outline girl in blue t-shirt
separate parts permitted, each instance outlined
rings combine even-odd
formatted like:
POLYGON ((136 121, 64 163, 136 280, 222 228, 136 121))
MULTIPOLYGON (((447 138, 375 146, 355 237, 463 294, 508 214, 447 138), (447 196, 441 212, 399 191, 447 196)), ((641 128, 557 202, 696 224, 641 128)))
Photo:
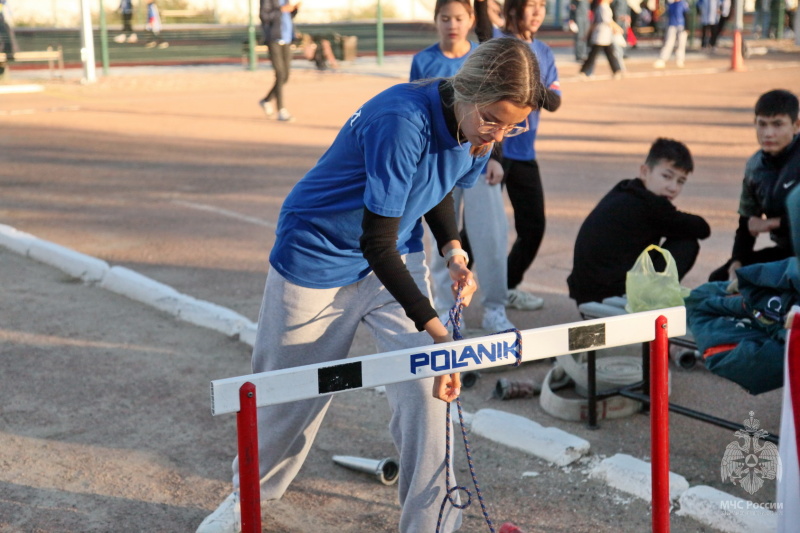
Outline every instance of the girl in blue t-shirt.
POLYGON ((544 194, 534 147, 539 120, 539 107, 552 112, 558 109, 561 103, 561 90, 553 53, 549 46, 534 37, 544 20, 546 12, 546 0, 506 0, 503 6, 504 28, 493 28, 484 10, 476 8, 478 35, 509 36, 525 42, 533 52, 539 63, 544 92, 541 105, 532 111, 528 118, 529 129, 523 134, 503 142, 503 164, 505 172, 503 180, 514 211, 514 225, 517 236, 509 253, 507 263, 508 307, 526 310, 540 309, 544 303, 543 299, 518 288, 526 271, 534 261, 544 235, 545 221, 544 194))
MULTIPOLYGON (((346 359, 357 329, 362 324, 371 332, 381 352, 452 341, 451 337, 431 305, 423 250, 421 217, 425 217, 436 238, 438 250, 450 264, 451 277, 458 283, 468 304, 476 288, 459 240, 451 194, 454 186, 470 187, 476 182, 494 143, 516 130, 542 98, 541 86, 526 81, 539 78, 538 64, 527 46, 515 39, 496 39, 477 48, 453 78, 416 84, 401 84, 385 90, 354 112, 346 121, 330 148, 287 196, 280 213, 253 352, 254 373, 346 359)), ((442 424, 447 405, 461 393, 458 373, 420 379, 409 369, 405 381, 385 386, 393 414, 390 427, 402 467, 399 480, 400 531, 435 531, 441 500, 430 496, 439 487, 440 496, 446 487, 444 461, 446 442, 442 424)), ((279 499, 302 466, 331 399, 327 394, 316 398, 259 409, 259 451, 263 499, 279 499)), ((238 463, 234 462, 234 492, 200 526, 197 532, 235 531, 238 502, 238 463)), ((451 506, 442 518, 441 532, 450 532, 461 526, 460 510, 451 506)))
MULTIPOLYGON (((474 264, 481 288, 481 303, 484 309, 481 327, 491 332, 504 331, 515 327, 507 318, 505 307, 508 292, 506 270, 507 238, 508 228, 500 183, 504 174, 499 159, 494 156, 489 161, 483 174, 472 189, 455 188, 453 192, 457 220, 463 220, 464 229, 470 237, 469 244, 470 252, 476 258, 474 264), (460 214, 463 205, 463 218, 460 214)), ((412 61, 410 80, 414 81, 422 79, 453 76, 478 45, 467 38, 475 22, 472 5, 469 0, 437 0, 434 12, 434 20, 440 37, 439 42, 428 47, 415 55, 412 61)), ((430 258, 435 307, 440 316, 448 312, 454 303, 449 272, 443 260, 435 256, 430 258)))

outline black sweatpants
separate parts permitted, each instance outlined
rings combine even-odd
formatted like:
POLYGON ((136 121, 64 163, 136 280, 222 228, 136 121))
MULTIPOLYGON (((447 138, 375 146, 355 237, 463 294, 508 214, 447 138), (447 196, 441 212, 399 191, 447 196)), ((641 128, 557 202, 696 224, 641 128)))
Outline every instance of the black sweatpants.
POLYGON ((288 81, 290 72, 291 54, 291 43, 281 44, 275 40, 268 43, 269 56, 275 73, 275 83, 265 98, 268 102, 275 97, 278 110, 284 108, 283 87, 288 81))

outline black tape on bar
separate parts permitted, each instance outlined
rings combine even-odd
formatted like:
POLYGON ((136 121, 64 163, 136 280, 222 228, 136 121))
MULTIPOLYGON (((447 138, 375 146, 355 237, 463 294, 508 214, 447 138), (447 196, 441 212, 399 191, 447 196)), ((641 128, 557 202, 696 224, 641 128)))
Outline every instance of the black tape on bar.
POLYGON ((319 394, 330 393, 362 387, 362 374, 361 361, 332 366, 318 369, 318 384, 319 394))
POLYGON ((604 346, 606 342, 605 335, 605 323, 599 323, 599 324, 575 327, 568 330, 569 350, 587 350, 596 347, 604 346))

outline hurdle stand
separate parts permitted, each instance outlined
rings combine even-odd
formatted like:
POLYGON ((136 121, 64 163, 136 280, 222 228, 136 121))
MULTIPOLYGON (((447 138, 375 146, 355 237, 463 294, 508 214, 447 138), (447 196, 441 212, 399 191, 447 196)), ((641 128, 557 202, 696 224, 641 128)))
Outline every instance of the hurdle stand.
MULTIPOLYGON (((261 531, 260 491, 256 408, 343 392, 415 380, 458 372, 466 372, 515 363, 519 349, 515 331, 500 334, 298 367, 211 381, 211 400, 212 416, 237 412, 240 477, 240 498, 243 533, 257 533, 261 531)), ((684 306, 525 330, 520 332, 523 345, 528 348, 520 354, 523 362, 590 350, 650 342, 652 346, 651 382, 653 386, 651 431, 653 491, 652 499, 653 533, 669 533, 669 463, 667 391, 668 337, 685 335, 686 314, 684 306), (668 321, 674 325, 672 329, 667 328, 668 321)))

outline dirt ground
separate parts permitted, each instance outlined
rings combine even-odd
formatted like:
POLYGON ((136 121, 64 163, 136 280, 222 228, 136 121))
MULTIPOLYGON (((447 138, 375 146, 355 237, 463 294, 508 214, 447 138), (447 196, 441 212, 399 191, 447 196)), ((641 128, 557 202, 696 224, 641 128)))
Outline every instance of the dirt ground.
MULTIPOLYGON (((255 321, 277 209, 285 193, 322 152, 357 104, 398 78, 294 73, 291 97, 298 123, 285 126, 265 122, 255 103, 268 78, 237 70, 116 76, 87 87, 72 81, 46 83, 44 93, 0 96, 0 222, 118 265, 127 266, 190 295, 231 308, 255 321)), ((58 271, 0 248, 0 531, 4 533, 54 532, 191 532, 230 490, 230 462, 235 453, 235 416, 210 416, 208 381, 249 373, 249 347, 237 340, 178 321, 141 304, 70 279, 58 271)), ((563 288, 575 232, 586 212, 614 182, 633 173, 650 141, 659 134, 685 139, 695 154, 698 169, 680 207, 705 214, 715 230, 689 283, 696 286, 730 249, 740 169, 754 146, 749 110, 759 93, 777 86, 798 87, 798 54, 794 52, 753 60, 746 74, 725 73, 725 58, 695 59, 686 72, 650 73, 648 63, 630 61, 631 76, 621 81, 577 82, 577 64, 560 65, 566 96, 564 109, 545 119, 539 148, 548 192, 548 234, 537 263, 524 282, 546 298, 545 312, 509 314, 521 330, 579 319, 563 288)), ((601 459, 621 452, 649 460, 649 417, 640 415, 602 423, 600 431, 558 420, 544 413, 535 399, 501 402, 490 397, 497 379, 542 379, 550 364, 543 362, 482 376, 475 387, 463 391, 464 410, 503 409, 589 439, 592 453, 579 463, 561 468, 475 436, 471 441, 478 478, 496 525, 510 520, 528 532, 644 532, 650 530, 649 504, 588 478, 587 472, 601 459)), ((278 533, 395 531, 399 512, 395 488, 333 464, 332 454, 384 458, 395 453, 387 431, 388 407, 379 393, 370 390, 337 395, 304 469, 281 501, 263 504, 264 532, 278 533)), ((737 421, 755 409, 767 429, 779 427, 779 391, 754 397, 700 369, 685 373, 673 368, 673 398, 737 421)), ((671 419, 672 469, 695 485, 708 484, 742 498, 749 495, 719 481, 719 461, 733 433, 674 415, 671 419)), ((488 531, 476 502, 467 512, 462 532, 488 531)), ((673 515, 672 532, 714 531, 691 519, 673 515)), ((458 480, 469 485, 467 462, 460 451, 455 458, 458 480)), ((371 353, 369 341, 360 337, 353 354, 371 353)), ((774 484, 759 492, 759 501, 774 498, 774 484)), ((474 325, 479 309, 469 309, 467 320, 474 325)))

